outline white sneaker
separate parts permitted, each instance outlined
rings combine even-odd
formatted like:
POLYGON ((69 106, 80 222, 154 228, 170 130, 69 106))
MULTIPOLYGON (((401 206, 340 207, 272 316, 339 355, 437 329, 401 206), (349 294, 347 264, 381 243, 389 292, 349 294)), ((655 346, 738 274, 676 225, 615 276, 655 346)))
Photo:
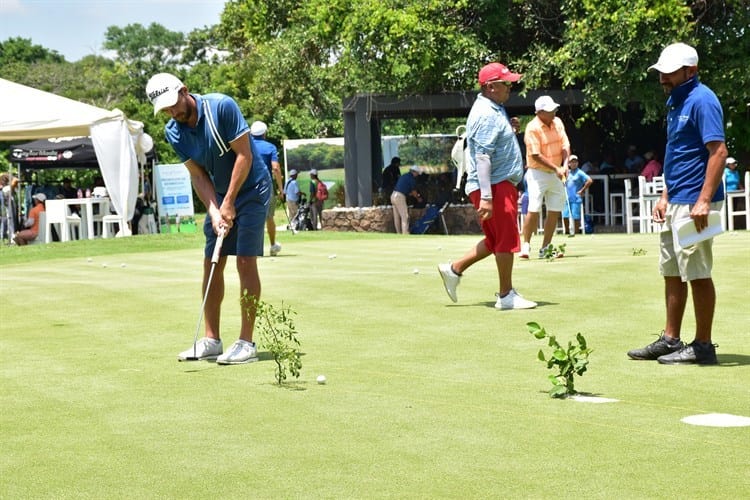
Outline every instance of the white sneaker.
POLYGON ((503 310, 518 309, 529 309, 537 307, 537 302, 530 301, 524 298, 513 289, 511 289, 509 293, 504 297, 501 298, 499 294, 496 294, 497 300, 495 308, 503 310))
POLYGON ((178 354, 178 360, 182 361, 189 360, 213 360, 223 353, 223 348, 221 340, 205 337, 195 342, 195 348, 192 346, 188 349, 178 354))
POLYGON ((519 257, 523 259, 527 259, 529 258, 530 250, 530 243, 524 242, 522 245, 521 250, 519 254, 519 257))
POLYGON ((445 289, 452 302, 457 303, 457 296, 456 289, 459 283, 461 277, 454 272, 451 267, 451 263, 447 263, 443 264, 439 264, 438 267, 439 272, 444 284, 445 289))
POLYGON ((270 255, 272 256, 276 256, 280 252, 282 247, 281 246, 279 243, 274 243, 270 248, 270 255))
POLYGON ((255 343, 246 341, 239 338, 238 340, 234 342, 228 351, 217 358, 216 362, 223 365, 234 364, 241 364, 253 362, 258 360, 256 347, 255 343))

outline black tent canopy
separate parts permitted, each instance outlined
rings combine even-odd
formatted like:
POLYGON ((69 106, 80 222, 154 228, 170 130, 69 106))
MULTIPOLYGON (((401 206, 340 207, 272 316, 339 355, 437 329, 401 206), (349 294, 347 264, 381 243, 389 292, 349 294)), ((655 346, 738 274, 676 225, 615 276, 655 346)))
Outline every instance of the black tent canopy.
POLYGON ((10 158, 11 162, 19 164, 23 170, 58 168, 99 168, 92 141, 89 137, 72 137, 67 138, 41 139, 22 144, 12 145, 10 149, 10 158))

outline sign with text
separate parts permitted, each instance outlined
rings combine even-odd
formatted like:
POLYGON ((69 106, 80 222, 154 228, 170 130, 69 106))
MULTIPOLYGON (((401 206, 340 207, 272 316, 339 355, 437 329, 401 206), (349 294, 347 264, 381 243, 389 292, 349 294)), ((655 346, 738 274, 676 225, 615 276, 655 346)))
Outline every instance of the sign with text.
POLYGON ((159 212, 161 216, 194 216, 193 194, 190 176, 186 167, 182 164, 160 164, 155 167, 155 181, 156 194, 158 202, 159 212))

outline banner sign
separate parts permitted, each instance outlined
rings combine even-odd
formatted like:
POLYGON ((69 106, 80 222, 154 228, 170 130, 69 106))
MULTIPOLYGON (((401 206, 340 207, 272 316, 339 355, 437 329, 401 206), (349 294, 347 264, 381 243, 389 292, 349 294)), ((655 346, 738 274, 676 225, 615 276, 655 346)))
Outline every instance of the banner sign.
POLYGON ((190 176, 186 167, 182 164, 160 164, 155 166, 154 179, 159 212, 160 216, 183 216, 194 217, 193 193, 190 176))

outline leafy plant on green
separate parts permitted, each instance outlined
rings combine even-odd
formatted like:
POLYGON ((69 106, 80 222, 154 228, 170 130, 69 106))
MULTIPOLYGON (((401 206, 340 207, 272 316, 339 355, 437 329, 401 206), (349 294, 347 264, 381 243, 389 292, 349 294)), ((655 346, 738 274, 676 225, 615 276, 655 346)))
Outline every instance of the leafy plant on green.
POLYGON ((553 386, 549 391, 550 396, 554 398, 564 398, 577 393, 574 386, 574 379, 575 375, 581 376, 587 369, 589 355, 592 351, 587 345, 586 340, 580 332, 576 336, 577 343, 568 342, 567 348, 563 348, 553 335, 549 335, 544 328, 535 322, 528 322, 527 326, 530 333, 538 339, 548 338, 548 345, 553 349, 548 359, 541 348, 538 354, 538 360, 547 363, 547 368, 556 372, 549 375, 548 378, 553 386))
POLYGON ((635 256, 643 256, 647 254, 647 252, 645 249, 641 248, 633 248, 632 251, 633 252, 632 255, 635 256))
POLYGON ((251 315, 254 308, 256 332, 261 340, 260 344, 270 352, 276 365, 275 372, 276 382, 282 386, 290 373, 294 378, 299 378, 302 365, 301 360, 300 343, 297 338, 297 332, 292 316, 296 313, 282 303, 281 307, 277 309, 270 304, 264 302, 249 294, 244 289, 241 301, 246 314, 251 315))
POLYGON ((551 261, 558 258, 563 256, 565 252, 566 244, 562 244, 558 246, 550 245, 545 248, 543 252, 543 256, 547 261, 551 261))

